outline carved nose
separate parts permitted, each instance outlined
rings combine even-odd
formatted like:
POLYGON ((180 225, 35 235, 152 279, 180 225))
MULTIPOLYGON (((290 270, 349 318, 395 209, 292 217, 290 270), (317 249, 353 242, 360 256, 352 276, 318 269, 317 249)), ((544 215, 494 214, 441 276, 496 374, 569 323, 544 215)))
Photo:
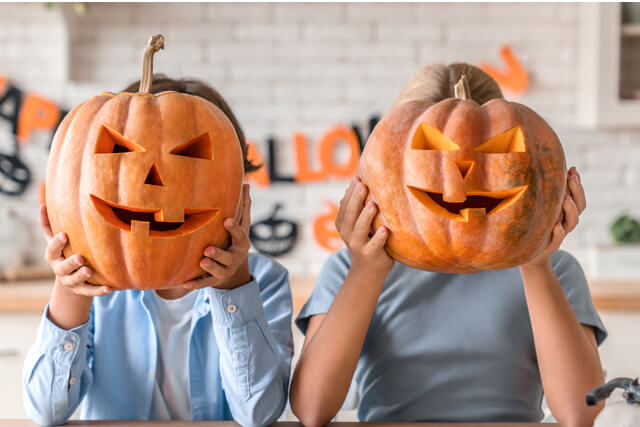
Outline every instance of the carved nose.
POLYGON ((158 186, 164 186, 163 181, 159 172, 158 168, 154 162, 150 168, 150 169, 145 180, 145 184, 153 185, 158 186))
POLYGON ((465 180, 473 164, 473 161, 457 161, 456 164, 463 180, 465 180))
POLYGON ((473 164, 473 161, 456 161, 454 162, 448 162, 446 167, 444 170, 443 182, 444 186, 443 191, 443 201, 451 203, 461 203, 466 200, 465 179, 469 172, 473 164))

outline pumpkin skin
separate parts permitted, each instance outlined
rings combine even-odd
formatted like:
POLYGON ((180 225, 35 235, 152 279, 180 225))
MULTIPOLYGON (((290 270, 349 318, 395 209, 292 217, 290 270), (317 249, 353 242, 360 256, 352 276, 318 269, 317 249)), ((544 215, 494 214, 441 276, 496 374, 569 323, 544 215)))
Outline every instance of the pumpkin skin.
POLYGON ((54 137, 47 167, 46 186, 46 202, 53 233, 64 231, 70 240, 64 251, 65 256, 80 254, 94 271, 90 283, 109 285, 115 289, 161 289, 179 285, 205 273, 198 265, 207 244, 222 247, 228 246, 229 236, 222 224, 225 217, 237 218, 239 214, 243 173, 243 155, 233 126, 221 110, 204 98, 176 92, 165 92, 158 94, 138 93, 102 94, 75 107, 62 122, 54 137))
POLYGON ((374 220, 374 227, 385 226, 391 231, 385 248, 391 257, 407 265, 424 270, 451 273, 471 273, 483 270, 507 268, 523 264, 535 257, 549 242, 551 230, 561 214, 566 188, 567 173, 564 154, 556 134, 540 116, 526 106, 501 99, 493 99, 481 106, 471 99, 448 98, 435 104, 418 101, 407 102, 392 109, 380 122, 371 134, 363 152, 359 166, 359 176, 369 189, 369 199, 377 203, 380 210, 374 220))

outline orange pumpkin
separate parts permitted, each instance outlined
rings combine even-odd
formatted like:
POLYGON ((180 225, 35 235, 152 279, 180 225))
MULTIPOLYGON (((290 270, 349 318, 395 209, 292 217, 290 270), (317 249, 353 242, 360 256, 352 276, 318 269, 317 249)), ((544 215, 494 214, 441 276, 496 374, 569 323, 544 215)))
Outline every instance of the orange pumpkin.
POLYGON ((70 243, 65 249, 64 254, 82 254, 95 272, 90 282, 120 288, 152 289, 178 285, 203 274, 198 262, 206 245, 224 246, 228 244, 228 234, 222 225, 223 219, 238 216, 243 175, 243 158, 238 138, 230 121, 221 110, 203 98, 176 92, 150 94, 153 53, 163 45, 161 36, 154 36, 145 52, 144 70, 140 93, 101 94, 75 107, 66 117, 55 134, 48 162, 46 182, 46 202, 53 231, 67 233, 70 243))
POLYGON ((556 134, 540 116, 526 106, 501 99, 493 99, 480 106, 470 98, 464 78, 456 88, 456 96, 433 104, 417 101, 406 102, 395 107, 377 124, 364 149, 359 166, 359 175, 370 191, 370 197, 380 207, 373 226, 385 225, 391 232, 385 249, 391 256, 406 265, 425 270, 454 273, 466 273, 517 266, 531 260, 549 241, 551 229, 560 216, 566 187, 566 168, 563 150, 556 134))

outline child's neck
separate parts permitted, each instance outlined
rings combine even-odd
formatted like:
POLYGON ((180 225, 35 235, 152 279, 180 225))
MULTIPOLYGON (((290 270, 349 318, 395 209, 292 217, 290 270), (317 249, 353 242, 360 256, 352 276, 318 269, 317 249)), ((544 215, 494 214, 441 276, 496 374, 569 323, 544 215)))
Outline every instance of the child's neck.
POLYGON ((186 289, 182 287, 176 287, 178 288, 163 289, 159 289, 155 290, 156 294, 160 297, 164 299, 171 300, 181 298, 193 290, 186 289))

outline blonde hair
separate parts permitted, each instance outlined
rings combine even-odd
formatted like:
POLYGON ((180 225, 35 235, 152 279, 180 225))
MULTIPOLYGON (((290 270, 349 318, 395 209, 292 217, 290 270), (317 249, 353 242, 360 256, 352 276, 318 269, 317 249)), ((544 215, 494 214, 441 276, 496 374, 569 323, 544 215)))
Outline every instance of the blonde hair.
POLYGON ((392 108, 409 101, 419 101, 435 103, 447 98, 454 98, 454 87, 464 74, 467 78, 472 99, 481 105, 494 98, 503 98, 499 85, 492 77, 476 66, 466 63, 453 63, 448 65, 440 64, 435 64, 424 67, 407 83, 394 103, 392 108))

